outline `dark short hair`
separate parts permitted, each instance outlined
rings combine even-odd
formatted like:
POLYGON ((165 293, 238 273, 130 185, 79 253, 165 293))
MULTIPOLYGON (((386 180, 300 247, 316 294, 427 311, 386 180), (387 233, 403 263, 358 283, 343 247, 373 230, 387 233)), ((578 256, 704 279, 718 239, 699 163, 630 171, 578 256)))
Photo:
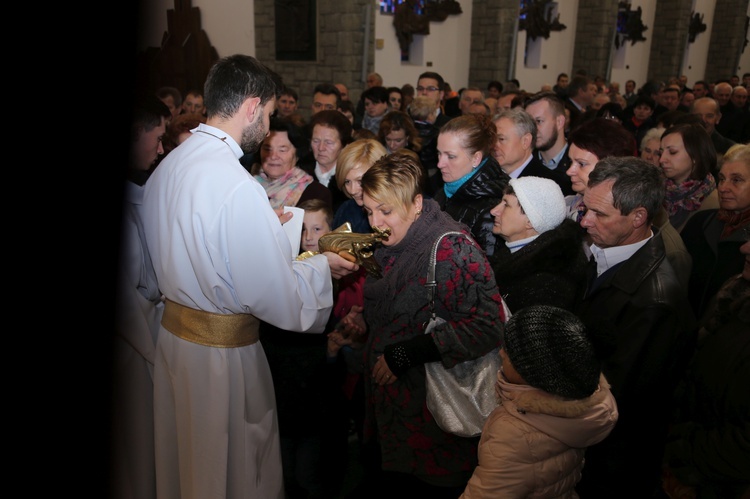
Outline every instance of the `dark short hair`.
POLYGON ((650 222, 662 207, 665 195, 665 182, 662 172, 652 164, 640 158, 631 156, 610 156, 599 161, 589 175, 587 188, 591 188, 607 181, 614 181, 612 188, 613 206, 621 211, 621 215, 627 215, 637 208, 642 207, 646 209, 648 221, 650 222))
POLYGON ((279 95, 282 96, 286 95, 292 97, 295 101, 299 101, 298 93, 293 89, 291 87, 285 86, 284 86, 279 95))
POLYGON ((674 125, 683 124, 695 124, 703 126, 702 118, 696 114, 692 113, 687 113, 677 118, 674 122, 674 125))
POLYGON ((353 101, 349 100, 345 100, 347 101, 341 101, 341 104, 340 109, 342 113, 348 111, 352 113, 352 115, 356 115, 356 109, 353 101))
MULTIPOLYGON (((297 125, 294 122, 287 118, 272 117, 270 120, 269 132, 286 132, 290 141, 295 148, 298 158, 304 157, 310 150, 310 144, 308 136, 305 132, 304 128, 297 125)), ((346 120, 346 117, 341 116, 346 120)))
POLYGON ((163 99, 169 96, 173 98, 174 105, 178 108, 182 105, 183 99, 181 92, 175 87, 169 86, 163 86, 156 90, 155 94, 159 99, 163 99))
POLYGON ((262 106, 278 96, 283 84, 282 77, 261 63, 254 57, 241 54, 236 54, 220 59, 209 70, 204 86, 204 103, 206 107, 206 114, 209 119, 216 115, 226 118, 230 118, 236 114, 247 98, 258 97, 262 106))
POLYGON ((503 90, 503 84, 499 81, 495 80, 488 82, 487 88, 488 90, 492 88, 496 88, 501 94, 503 90))
POLYGON ((342 100, 340 91, 334 84, 330 83, 320 83, 314 87, 313 96, 318 93, 325 95, 336 95, 336 109, 340 108, 342 100))
POLYGON ((598 117, 606 117, 607 114, 618 119, 622 123, 625 119, 623 110, 620 104, 615 102, 609 102, 602 105, 595 115, 598 117))
POLYGON ((679 109, 674 109, 676 110, 667 111, 660 114, 657 119, 658 123, 662 124, 664 128, 670 128, 676 121, 687 113, 679 109))
POLYGON ((429 72, 424 72, 418 76, 418 80, 424 78, 428 78, 435 79, 438 83, 438 87, 440 90, 444 90, 445 82, 443 78, 439 73, 427 71, 429 72))
POLYGON ((362 96, 362 100, 364 103, 364 99, 368 99, 374 103, 389 103, 389 98, 390 92, 385 87, 379 86, 375 86, 367 89, 363 91, 362 96))
POLYGON ((591 152, 600 160, 612 156, 634 156, 636 152, 635 139, 632 133, 617 122, 599 117, 586 121, 571 131, 569 135, 569 143, 581 149, 591 152))
POLYGON ((173 117, 167 105, 155 95, 145 95, 139 97, 134 106, 132 114, 132 133, 137 136, 140 132, 144 131, 149 132, 161 124, 163 118, 168 120, 173 117))
POLYGON ((569 83, 567 92, 569 96, 576 96, 579 90, 585 90, 592 80, 585 76, 577 75, 572 78, 569 83))
POLYGON ((312 135, 315 126, 319 125, 333 129, 338 133, 342 148, 352 141, 352 125, 348 118, 341 112, 337 110, 323 110, 314 114, 311 118, 309 124, 309 130, 312 135))
POLYGON ((390 87, 387 87, 388 97, 388 101, 390 104, 390 94, 395 92, 399 94, 401 96, 402 102, 402 106, 403 104, 404 95, 401 88, 394 86, 390 87))
POLYGON ((655 100, 649 95, 643 94, 639 94, 633 104, 633 108, 643 105, 647 106, 653 110, 655 109, 656 105, 655 100))

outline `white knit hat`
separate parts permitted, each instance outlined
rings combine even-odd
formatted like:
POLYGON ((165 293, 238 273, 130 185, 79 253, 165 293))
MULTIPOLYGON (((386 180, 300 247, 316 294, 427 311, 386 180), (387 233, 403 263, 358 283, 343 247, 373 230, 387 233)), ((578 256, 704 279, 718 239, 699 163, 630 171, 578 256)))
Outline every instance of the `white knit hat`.
POLYGON ((561 224, 565 217, 566 207, 564 196, 560 188, 556 182, 550 179, 531 176, 523 176, 509 181, 521 206, 534 229, 540 234, 555 228, 561 224))

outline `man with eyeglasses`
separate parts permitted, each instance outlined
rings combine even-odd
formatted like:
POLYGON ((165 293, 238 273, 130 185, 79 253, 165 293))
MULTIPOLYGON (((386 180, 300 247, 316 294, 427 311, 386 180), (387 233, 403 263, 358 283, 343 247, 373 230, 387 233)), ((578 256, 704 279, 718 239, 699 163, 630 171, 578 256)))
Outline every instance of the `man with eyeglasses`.
POLYGON ((438 107, 437 112, 437 117, 434 124, 439 128, 450 120, 450 117, 446 115, 441 105, 444 95, 444 80, 442 76, 435 72, 424 72, 419 76, 416 89, 417 96, 425 96, 435 100, 438 107))

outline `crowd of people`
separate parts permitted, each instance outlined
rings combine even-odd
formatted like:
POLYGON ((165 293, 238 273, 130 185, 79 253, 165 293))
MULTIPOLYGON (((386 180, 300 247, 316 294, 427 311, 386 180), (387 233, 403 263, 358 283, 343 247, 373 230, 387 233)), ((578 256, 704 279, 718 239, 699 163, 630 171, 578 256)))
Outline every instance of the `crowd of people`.
POLYGON ((502 497, 745 498, 750 492, 750 401, 744 386, 750 360, 750 74, 688 86, 685 77, 620 86, 579 72, 531 93, 515 81, 452 90, 437 71, 424 72, 416 81, 387 87, 378 73, 368 75, 365 91, 355 101, 344 82, 322 82, 314 87, 309 110, 299 109, 299 94, 256 58, 238 54, 217 60, 201 90, 161 87, 136 103, 123 220, 123 243, 117 299, 112 475, 112 497, 322 499, 383 497, 486 498, 502 497), (468 438, 442 430, 427 408, 426 363, 439 362, 449 368, 499 348, 502 365, 494 387, 498 402, 480 436, 468 438), (358 441, 361 482, 350 491, 344 487, 351 439, 358 441), (299 248, 288 244, 294 206, 303 210, 299 248), (322 244, 326 234, 361 245, 355 252, 322 244), (425 282, 430 258, 437 263, 434 305, 425 282), (433 307, 443 321, 425 334, 433 307))

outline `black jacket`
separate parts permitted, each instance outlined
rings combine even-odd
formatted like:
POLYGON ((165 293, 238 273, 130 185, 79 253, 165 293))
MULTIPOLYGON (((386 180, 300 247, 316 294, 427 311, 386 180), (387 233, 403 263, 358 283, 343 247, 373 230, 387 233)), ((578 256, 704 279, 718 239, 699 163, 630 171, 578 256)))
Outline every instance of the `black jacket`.
MULTIPOLYGON (((335 175, 335 173, 324 186, 330 191, 333 212, 335 213, 338 209, 348 198, 342 190, 338 188, 335 175)), ((298 161, 299 167, 319 182, 319 180, 315 172, 316 161, 311 151, 310 153, 298 161)))
POLYGON ((452 197, 447 198, 444 189, 439 189, 435 194, 434 198, 439 204, 442 210, 446 211, 454 219, 467 225, 476 241, 485 251, 489 258, 494 253, 496 242, 496 237, 492 232, 494 218, 489 211, 498 204, 502 198, 504 189, 510 179, 492 156, 488 156, 485 163, 472 178, 462 185, 452 197))
POLYGON ((705 312, 707 305, 726 280, 742 271, 744 264, 744 256, 740 253, 739 248, 745 241, 742 229, 738 229, 726 238, 721 239, 721 234, 724 228, 725 223, 717 218, 718 210, 714 209, 701 211, 693 215, 680 233, 682 239, 693 260, 688 289, 688 296, 696 316, 700 319, 705 312))
POLYGON ((562 171, 558 169, 552 170, 546 167, 536 153, 533 153, 532 159, 519 175, 519 177, 529 176, 533 176, 550 179, 557 183, 563 193, 564 196, 576 194, 572 187, 571 179, 562 171))
POLYGON ((582 233, 578 224, 572 220, 566 218, 559 226, 539 235, 535 240, 513 253, 499 240, 493 256, 490 260, 499 289, 511 312, 515 312, 527 306, 542 304, 555 306, 572 311, 582 296, 585 289, 587 260, 582 245, 582 233))
POLYGON ((682 377, 694 348, 697 330, 695 320, 687 301, 687 297, 666 257, 663 241, 658 228, 652 226, 655 236, 628 259, 600 276, 595 291, 589 290, 578 308, 578 315, 596 334, 600 348, 606 344, 610 349, 603 349, 603 371, 616 398, 620 415, 614 430, 604 441, 588 448, 583 477, 576 490, 581 497, 650 497, 650 492, 659 485, 662 455, 675 388, 682 377))

